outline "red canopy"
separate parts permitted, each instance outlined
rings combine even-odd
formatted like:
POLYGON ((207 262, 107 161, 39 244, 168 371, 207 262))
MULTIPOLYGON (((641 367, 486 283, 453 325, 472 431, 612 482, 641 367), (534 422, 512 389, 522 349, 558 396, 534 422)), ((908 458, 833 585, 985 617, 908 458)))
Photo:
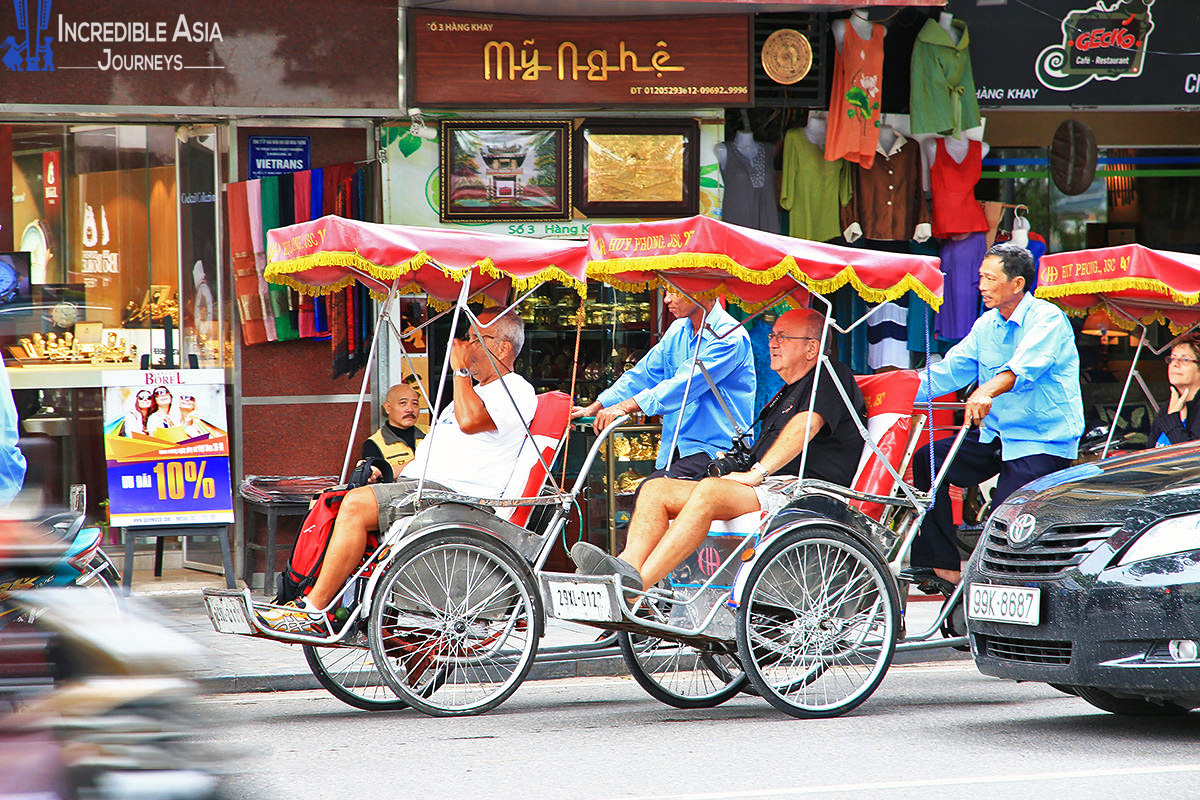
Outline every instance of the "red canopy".
POLYGON ((547 281, 558 281, 584 293, 586 247, 583 242, 535 239, 482 232, 376 224, 327 215, 319 219, 268 231, 266 279, 311 295, 327 294, 341 289, 358 280, 379 295, 386 294, 398 277, 402 293, 426 293, 432 300, 448 303, 457 299, 461 282, 469 277, 472 292, 498 281, 486 294, 503 303, 510 285, 518 292, 547 281))
POLYGON ((1055 302, 1071 314, 1083 316, 1097 309, 1107 310, 1109 305, 1129 316, 1129 320, 1119 314, 1108 313, 1113 322, 1126 330, 1135 327, 1134 319, 1141 323, 1166 322, 1176 332, 1200 322, 1200 256, 1152 249, 1136 244, 1044 255, 1040 260, 1038 283, 1035 295, 1055 302))
POLYGON ((627 224, 597 224, 589 227, 587 275, 626 290, 638 290, 654 286, 668 286, 659 273, 668 273, 671 281, 682 289, 696 294, 721 294, 752 310, 798 284, 823 295, 850 283, 868 303, 897 299, 911 290, 936 310, 941 305, 943 279, 938 258, 844 247, 758 231, 701 216, 691 218, 627 224))

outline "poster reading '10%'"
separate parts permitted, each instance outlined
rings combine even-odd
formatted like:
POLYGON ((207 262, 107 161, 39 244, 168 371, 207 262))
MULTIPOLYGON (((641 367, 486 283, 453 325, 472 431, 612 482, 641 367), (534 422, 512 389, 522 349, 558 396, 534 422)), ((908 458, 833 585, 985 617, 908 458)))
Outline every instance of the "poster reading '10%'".
POLYGON ((109 496, 110 524, 117 527, 226 523, 233 521, 228 435, 222 370, 105 372, 103 410, 109 496))

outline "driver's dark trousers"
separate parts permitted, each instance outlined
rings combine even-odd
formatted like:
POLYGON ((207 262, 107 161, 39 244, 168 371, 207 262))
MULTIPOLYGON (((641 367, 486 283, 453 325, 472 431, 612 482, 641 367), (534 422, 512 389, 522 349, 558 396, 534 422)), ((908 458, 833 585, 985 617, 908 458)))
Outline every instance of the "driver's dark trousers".
MULTIPOLYGON (((953 522, 949 485, 969 487, 999 476, 990 504, 992 510, 1026 483, 1072 465, 1072 459, 1043 454, 1038 454, 1007 461, 1001 459, 1001 442, 998 438, 987 444, 979 443, 979 428, 973 428, 967 433, 944 481, 938 491, 935 504, 925 518, 911 549, 910 560, 913 567, 938 568, 957 571, 961 569, 961 557, 956 544, 956 527, 953 522)), ((928 448, 922 445, 913 456, 914 484, 922 490, 931 486, 929 465, 928 448)), ((934 442, 935 469, 939 469, 953 442, 952 436, 934 442)))

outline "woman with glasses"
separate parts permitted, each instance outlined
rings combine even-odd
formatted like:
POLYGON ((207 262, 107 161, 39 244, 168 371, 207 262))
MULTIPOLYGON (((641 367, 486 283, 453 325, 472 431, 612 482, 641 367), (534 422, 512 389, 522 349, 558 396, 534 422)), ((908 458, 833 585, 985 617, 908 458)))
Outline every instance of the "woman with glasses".
POLYGON ((144 435, 149 433, 149 420, 154 407, 153 392, 149 389, 141 389, 136 394, 133 407, 125 416, 122 432, 125 437, 132 437, 135 433, 144 435))
POLYGON ((147 422, 147 430, 151 435, 154 431, 179 426, 178 411, 174 408, 172 392, 164 385, 154 387, 153 393, 155 409, 150 415, 147 422))
POLYGON ((1191 333, 1175 343, 1166 359, 1168 379, 1170 386, 1170 397, 1158 410, 1150 430, 1147 446, 1154 447, 1165 446, 1200 439, 1200 402, 1196 399, 1200 388, 1200 337, 1191 333))

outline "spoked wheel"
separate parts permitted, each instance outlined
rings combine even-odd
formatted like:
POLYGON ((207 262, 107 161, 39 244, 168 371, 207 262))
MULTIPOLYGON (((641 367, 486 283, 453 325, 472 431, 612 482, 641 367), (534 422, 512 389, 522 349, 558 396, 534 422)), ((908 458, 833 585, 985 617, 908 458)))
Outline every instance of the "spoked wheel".
POLYGON ((540 601, 526 564, 506 546, 487 533, 457 530, 415 542, 403 550, 385 572, 376 589, 367 631, 371 651, 386 683, 411 706, 432 716, 450 716, 482 713, 498 706, 516 690, 532 666, 542 625, 540 601))
POLYGON ((376 667, 371 651, 365 644, 359 647, 318 647, 310 645, 303 645, 304 654, 310 668, 320 684, 336 698, 354 707, 365 710, 394 710, 408 708, 408 703, 398 697, 382 679, 376 667))
POLYGON ((701 649, 693 646, 648 635, 634 634, 622 631, 617 638, 625 662, 635 680, 655 699, 677 708, 702 708, 715 707, 737 694, 746 683, 746 677, 737 658, 730 654, 707 648, 701 649))
POLYGON ((777 709, 800 718, 833 717, 857 707, 879 686, 893 657, 899 617, 899 599, 881 558, 870 548, 844 533, 830 528, 805 528, 779 534, 770 550, 754 567, 743 592, 736 628, 739 657, 753 686, 777 709))

